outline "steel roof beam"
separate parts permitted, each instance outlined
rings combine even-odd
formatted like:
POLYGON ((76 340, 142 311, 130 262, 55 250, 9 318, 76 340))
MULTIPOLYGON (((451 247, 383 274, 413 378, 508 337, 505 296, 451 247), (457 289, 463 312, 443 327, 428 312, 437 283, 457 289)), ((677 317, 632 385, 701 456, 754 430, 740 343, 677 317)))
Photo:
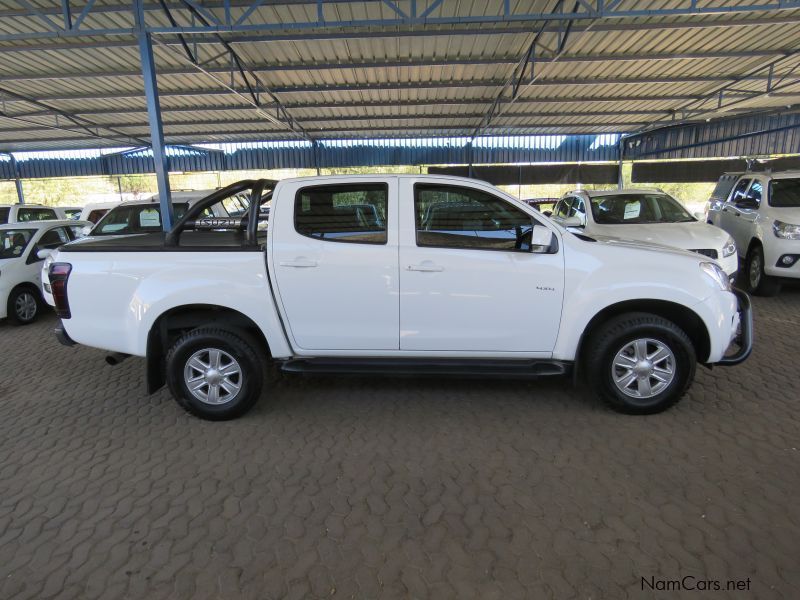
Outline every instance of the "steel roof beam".
MULTIPOLYGON (((34 22, 42 26, 26 32, 0 34, 0 41, 10 41, 67 37, 132 35, 143 27, 150 33, 159 35, 170 34, 244 33, 256 31, 318 30, 348 28, 364 28, 424 25, 469 25, 520 22, 524 23, 548 21, 592 21, 606 19, 692 16, 784 11, 800 8, 800 0, 763 0, 755 4, 744 5, 733 0, 723 1, 710 5, 704 3, 699 5, 696 0, 685 0, 676 8, 638 9, 635 4, 604 0, 578 0, 574 11, 569 12, 560 7, 551 12, 513 12, 509 2, 491 3, 483 15, 444 16, 444 3, 435 0, 421 14, 407 14, 401 10, 391 10, 388 16, 361 19, 341 19, 334 13, 323 10, 330 0, 301 3, 317 7, 316 19, 283 23, 260 18, 261 12, 249 11, 249 17, 233 19, 230 0, 218 4, 206 2, 199 6, 207 17, 204 22, 183 26, 140 23, 140 19, 133 24, 106 28, 73 26, 63 29, 38 7, 26 1, 22 10, 0 12, 0 17, 7 20, 23 17, 39 17, 34 22), (212 6, 225 9, 223 14, 213 11, 212 6)), ((91 0, 84 11, 94 15, 110 11, 121 12, 121 6, 95 6, 91 0)), ((185 2, 181 4, 171 3, 170 7, 178 10, 187 8, 185 2)), ((161 10, 160 5, 148 5, 148 10, 161 10)), ((63 4, 57 13, 64 19, 63 4)), ((386 4, 385 0, 365 0, 371 2, 386 4)), ((288 3, 270 2, 273 7, 288 3)), ((253 6, 253 1, 238 6, 253 6)))
MULTIPOLYGON (((414 59, 406 61, 391 60, 393 61, 357 62, 270 64, 250 65, 248 69, 254 73, 263 73, 293 71, 430 67, 441 67, 471 65, 503 65, 516 64, 519 59, 514 57, 474 57, 468 58, 414 59)), ((664 61, 775 57, 789 54, 791 50, 775 49, 773 50, 755 50, 704 52, 693 52, 666 54, 649 54, 579 55, 555 57, 551 56, 537 56, 534 61, 539 64, 560 63, 599 63, 645 61, 664 61)), ((24 81, 84 79, 99 78, 103 79, 119 77, 139 77, 142 73, 137 70, 117 71, 66 73, 62 71, 50 73, 30 73, 6 75, 0 76, 0 82, 24 81)), ((159 76, 180 76, 196 74, 196 69, 191 68, 182 69, 159 69, 159 76)), ((208 73, 219 74, 226 74, 230 72, 230 66, 218 67, 204 66, 203 70, 208 73)))
MULTIPOLYGON (((516 102, 523 103, 563 103, 663 101, 697 100, 699 95, 666 93, 662 94, 606 96, 601 97, 581 96, 520 97, 516 102)), ((287 109, 300 108, 335 108, 339 106, 349 107, 374 106, 395 106, 402 105, 415 106, 419 105, 423 106, 441 104, 485 104, 492 101, 491 98, 461 99, 442 99, 433 98, 426 100, 411 101, 363 102, 305 102, 286 103, 287 109)), ((231 95, 230 91, 218 89, 160 91, 160 98, 179 98, 212 97, 231 95)), ((97 95, 75 94, 52 94, 39 96, 40 101, 73 101, 80 102, 97 99, 97 95)), ((103 99, 114 100, 124 99, 141 100, 144 96, 138 92, 103 92, 103 99)), ((800 94, 799 92, 773 92, 770 96, 792 98, 800 94)), ((7 105, 24 100, 6 99, 7 105)), ((192 110, 202 110, 202 107, 186 107, 192 110)))
MULTIPOLYGON (((508 25, 498 25, 491 27, 465 27, 441 29, 434 28, 401 30, 397 29, 341 32, 328 30, 315 32, 264 34, 254 33, 227 38, 228 43, 235 44, 258 42, 315 41, 346 39, 364 39, 413 37, 507 35, 530 34, 530 26, 508 25)), ((777 17, 736 20, 657 22, 633 23, 599 23, 590 28, 594 32, 645 31, 703 28, 708 29, 731 28, 744 28, 767 25, 774 27, 800 24, 800 16, 783 16, 777 17)), ((136 42, 131 39, 107 39, 100 41, 77 41, 69 43, 59 42, 37 44, 25 43, 0 46, 0 54, 14 52, 53 51, 104 48, 137 48, 136 42)), ((194 34, 191 40, 192 45, 218 44, 215 39, 194 34)), ((181 45, 180 39, 165 36, 159 40, 167 45, 181 45)), ((590 30, 588 25, 575 24, 572 29, 576 33, 590 30)), ((549 24, 545 29, 545 33, 554 33, 558 31, 557 25, 549 24)), ((25 38, 19 38, 18 42, 24 42, 25 38)))
MULTIPOLYGON (((484 113, 470 113, 468 114, 438 115, 417 114, 413 115, 364 115, 352 116, 312 117, 299 118, 298 121, 305 123, 365 122, 393 121, 404 120, 462 120, 473 119, 482 117, 484 113)), ((247 124, 256 125, 264 121, 253 118, 240 118, 238 119, 205 119, 186 121, 176 121, 163 123, 164 128, 206 126, 215 127, 247 124)), ((549 119, 563 119, 598 116, 613 117, 626 116, 619 113, 565 113, 529 113, 505 113, 497 118, 514 119, 528 118, 549 119)), ((32 124, 30 127, 0 128, 0 135, 13 132, 48 130, 52 128, 38 124, 32 124)), ((148 121, 133 121, 117 123, 116 128, 145 130, 148 126, 148 121)), ((650 121, 617 121, 612 124, 630 126, 644 126, 650 121)), ((547 126, 570 125, 570 123, 535 123, 531 126, 547 126)), ((648 114, 664 114, 669 111, 654 111, 648 114)), ((642 113, 632 111, 630 115, 641 115, 642 113)), ((606 125, 601 122, 594 125, 606 125)))
MULTIPOLYGON (((327 108, 335 109, 386 108, 395 108, 399 106, 417 107, 422 106, 482 106, 488 103, 486 99, 473 101, 437 101, 405 103, 360 103, 317 105, 290 105, 286 107, 292 110, 304 109, 303 110, 327 108)), ((658 115, 662 115, 672 112, 666 109, 628 109, 626 110, 582 110, 573 112, 555 111, 527 111, 508 113, 508 116, 536 117, 559 116, 573 117, 578 116, 658 115)), ((480 116, 476 113, 418 114, 405 115, 393 113, 385 114, 363 114, 362 110, 356 115, 347 115, 339 114, 329 117, 296 117, 299 122, 326 120, 355 120, 471 117, 480 116)), ((249 111, 251 107, 238 104, 227 104, 200 108, 193 106, 187 107, 161 108, 162 114, 173 114, 217 112, 230 113, 234 111, 249 111)), ((78 112, 73 114, 94 116, 107 115, 111 116, 141 114, 146 114, 146 107, 140 108, 108 109, 91 109, 78 112)), ((40 111, 13 113, 13 118, 27 118, 39 116, 48 113, 40 111)), ((551 103, 564 104, 558 99, 552 99, 545 102, 536 101, 535 104, 551 103)), ((655 100, 670 100, 670 98, 656 97, 655 100)), ((124 126, 129 124, 116 122, 116 126, 124 126)), ((169 124, 180 124, 182 121, 173 121, 169 124)), ((620 102, 617 98, 606 102, 620 102)), ((694 97, 681 97, 688 100, 694 97)))
MULTIPOLYGON (((52 107, 38 99, 27 96, 0 87, 0 100, 5 104, 11 103, 7 101, 19 102, 36 106, 45 114, 55 119, 54 125, 45 126, 52 130, 59 130, 80 131, 82 135, 89 138, 113 140, 127 144, 134 143, 134 145, 145 143, 143 140, 131 137, 117 130, 112 126, 99 124, 71 112, 52 107), (59 123, 59 117, 74 126, 68 127, 59 123)), ((9 119, 19 119, 25 123, 25 119, 7 111, 4 105, 0 116, 9 119)))
MULTIPOLYGON (((331 133, 366 134, 362 136, 350 136, 345 139, 389 139, 407 137, 420 137, 413 132, 433 132, 437 131, 460 132, 456 135, 469 138, 474 128, 473 124, 461 126, 430 126, 426 125, 411 127, 401 133, 393 127, 337 128, 326 128, 317 132, 324 135, 331 133), (374 132, 386 132, 390 135, 376 136, 374 132)), ((574 124, 506 127, 486 135, 496 136, 509 135, 537 135, 542 131, 549 132, 555 130, 562 133, 594 134, 599 133, 623 133, 615 128, 625 125, 612 123, 578 123, 574 124)), ((262 128, 241 130, 219 131, 211 133, 183 133, 165 134, 165 138, 170 144, 181 143, 180 140, 192 140, 191 143, 236 143, 242 141, 241 136, 270 136, 259 138, 266 140, 285 141, 285 137, 280 137, 281 132, 265 132, 262 128), (219 137, 230 136, 228 142, 220 142, 219 137)), ((10 139, 0 139, 0 146, 6 146, 10 144, 33 143, 40 142, 46 144, 74 141, 85 141, 84 137, 63 137, 40 140, 33 140, 29 137, 10 139)), ((323 141, 326 137, 318 137, 315 141, 323 141)))
MULTIPOLYGON (((800 55, 800 49, 753 68, 741 76, 728 79, 724 85, 705 92, 697 98, 675 108, 673 122, 664 125, 673 126, 702 116, 715 114, 737 108, 743 103, 764 97, 771 97, 790 88, 800 85, 800 63, 796 60, 800 55), (766 83, 764 88, 743 90, 739 87, 742 82, 751 81, 754 76, 761 76, 766 83), (795 62, 790 65, 778 71, 784 62, 795 62)), ((664 118, 652 121, 645 128, 650 129, 663 124, 664 118)))

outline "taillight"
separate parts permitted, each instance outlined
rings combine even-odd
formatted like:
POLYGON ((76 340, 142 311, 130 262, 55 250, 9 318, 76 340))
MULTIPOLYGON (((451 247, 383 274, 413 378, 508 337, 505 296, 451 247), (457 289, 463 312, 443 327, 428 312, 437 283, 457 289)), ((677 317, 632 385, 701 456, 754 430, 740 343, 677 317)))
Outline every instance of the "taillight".
POLYGON ((50 282, 51 290, 54 300, 57 316, 63 319, 67 319, 71 318, 71 314, 68 301, 67 292, 67 283, 72 267, 70 263, 54 263, 50 265, 48 275, 50 282))

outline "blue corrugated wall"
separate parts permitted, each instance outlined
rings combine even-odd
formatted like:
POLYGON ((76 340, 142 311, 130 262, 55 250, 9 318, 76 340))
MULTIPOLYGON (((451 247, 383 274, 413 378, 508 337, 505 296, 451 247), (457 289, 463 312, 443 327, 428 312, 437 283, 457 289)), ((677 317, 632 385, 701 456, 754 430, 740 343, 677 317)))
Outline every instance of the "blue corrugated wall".
MULTIPOLYGON (((618 160, 618 135, 554 135, 550 136, 507 136, 476 139, 471 149, 466 138, 343 140, 324 140, 319 142, 316 151, 312 143, 292 141, 218 145, 214 148, 177 146, 168 148, 169 170, 186 172, 298 168, 313 168, 317 165, 322 168, 336 168, 360 166, 469 164, 471 156, 473 164, 496 164, 550 162, 609 162, 618 160)), ((29 153, 15 153, 21 177, 34 178, 153 173, 153 157, 148 149, 135 149, 106 155, 96 151, 29 153)), ((5 163, 0 160, 0 178, 14 178, 13 169, 3 170, 5 163)))
POLYGON ((800 154, 800 112, 755 115, 666 128, 626 138, 624 154, 626 160, 647 159, 677 159, 719 157, 719 158, 793 154, 800 154))

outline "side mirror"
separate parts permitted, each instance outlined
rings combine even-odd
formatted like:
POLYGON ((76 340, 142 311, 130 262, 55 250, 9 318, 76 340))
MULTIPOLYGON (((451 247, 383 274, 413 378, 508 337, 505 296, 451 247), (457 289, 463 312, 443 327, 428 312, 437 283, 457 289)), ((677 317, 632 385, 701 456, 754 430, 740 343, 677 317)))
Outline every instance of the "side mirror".
POLYGON ((706 220, 706 216, 705 212, 699 211, 693 212, 693 216, 699 221, 704 221, 706 220))
POLYGON ((52 249, 43 248, 41 249, 36 250, 36 254, 37 258, 41 260, 45 260, 47 258, 51 255, 53 251, 52 249))
POLYGON ((554 235, 550 229, 544 226, 535 224, 531 233, 531 253, 549 253, 553 245, 554 235))
POLYGON ((85 225, 80 231, 80 237, 84 237, 88 236, 91 232, 94 226, 90 225, 85 225))
POLYGON ((541 213, 548 217, 552 217, 552 211, 548 210, 546 210, 541 213))
POLYGON ((568 228, 572 227, 575 228, 584 227, 585 225, 582 219, 578 216, 573 216, 558 220, 563 227, 568 228))

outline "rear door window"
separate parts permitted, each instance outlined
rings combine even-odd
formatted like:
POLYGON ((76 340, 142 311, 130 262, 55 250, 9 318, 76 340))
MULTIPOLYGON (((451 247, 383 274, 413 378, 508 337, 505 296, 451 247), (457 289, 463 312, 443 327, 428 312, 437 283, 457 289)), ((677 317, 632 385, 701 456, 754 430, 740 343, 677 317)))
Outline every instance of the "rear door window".
POLYGON ((296 195, 294 216, 296 231, 301 235, 325 241, 354 243, 387 244, 388 185, 384 184, 349 184, 348 185, 320 186, 301 189, 296 195))
POLYGON ((3 207, 5 208, 0 208, 0 224, 6 224, 8 221, 9 214, 10 210, 8 207, 3 207))
POLYGON ((26 222, 48 220, 57 220, 57 215, 52 209, 36 208, 19 208, 17 214, 17 220, 20 222, 26 222))
POLYGON ((39 240, 37 244, 39 249, 54 249, 70 241, 67 231, 63 226, 46 231, 39 240))
POLYGON ((746 193, 749 185, 750 185, 751 179, 741 179, 737 184, 734 189, 730 197, 729 202, 734 203, 734 204, 746 197, 746 193))
POLYGON ((746 195, 748 199, 753 201, 760 206, 761 201, 763 193, 763 185, 759 179, 754 179, 746 195))

